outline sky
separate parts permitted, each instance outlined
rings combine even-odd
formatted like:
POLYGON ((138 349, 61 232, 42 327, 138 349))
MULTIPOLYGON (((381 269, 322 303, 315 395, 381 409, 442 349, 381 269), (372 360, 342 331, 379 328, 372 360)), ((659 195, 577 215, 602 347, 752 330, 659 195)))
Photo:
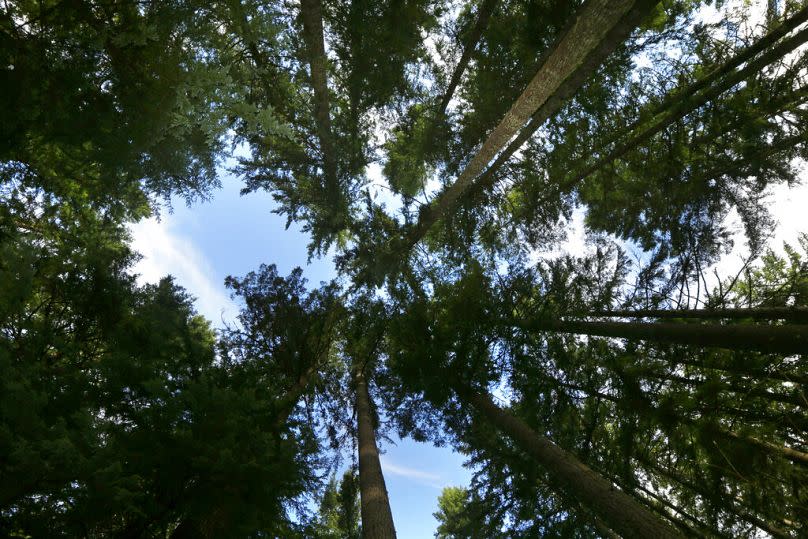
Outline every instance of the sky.
MULTIPOLYGON (((187 207, 181 202, 175 202, 172 214, 163 210, 159 219, 151 218, 130 226, 134 249, 143 256, 133 269, 141 283, 156 282, 169 273, 195 297, 197 310, 219 328, 223 322, 234 322, 239 308, 223 285, 227 275, 241 276, 258 268, 261 263, 276 264, 281 275, 288 275, 295 266, 302 267, 310 289, 336 276, 330 258, 314 259, 307 265, 307 245, 310 239, 294 225, 285 231, 285 218, 270 212, 276 206, 270 195, 262 192, 239 196, 241 181, 228 174, 222 173, 222 189, 215 192, 211 201, 187 207)), ((444 486, 468 486, 471 473, 461 466, 465 458, 447 448, 437 448, 410 440, 400 440, 391 432, 394 444, 380 441, 381 460, 397 532, 401 539, 432 537, 438 523, 431 514, 437 510, 437 499, 444 486)))

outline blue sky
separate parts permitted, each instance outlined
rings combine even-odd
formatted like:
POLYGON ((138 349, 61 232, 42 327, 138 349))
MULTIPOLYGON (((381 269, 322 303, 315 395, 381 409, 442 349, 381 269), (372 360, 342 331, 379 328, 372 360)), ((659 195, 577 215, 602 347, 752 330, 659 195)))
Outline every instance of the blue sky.
MULTIPOLYGON (((173 213, 163 212, 159 220, 149 219, 132 226, 133 247, 144 256, 134 269, 142 282, 155 282, 169 273, 195 297, 198 311, 219 327, 223 321, 233 321, 238 312, 238 306, 231 301, 223 284, 227 275, 241 276, 258 268, 261 263, 275 263, 280 273, 286 275, 296 266, 302 267, 311 287, 336 276, 330 258, 314 259, 307 265, 307 237, 294 225, 285 231, 285 218, 270 212, 275 206, 270 196, 263 192, 240 196, 241 181, 228 174, 222 174, 223 187, 215 193, 212 201, 187 207, 181 202, 175 204, 173 213)), ((383 453, 381 458, 397 531, 402 539, 432 537, 437 523, 432 515, 437 509, 437 499, 443 487, 451 485, 463 486, 468 484, 471 474, 461 466, 464 458, 448 449, 398 439, 391 433, 396 445, 380 442, 383 453)))

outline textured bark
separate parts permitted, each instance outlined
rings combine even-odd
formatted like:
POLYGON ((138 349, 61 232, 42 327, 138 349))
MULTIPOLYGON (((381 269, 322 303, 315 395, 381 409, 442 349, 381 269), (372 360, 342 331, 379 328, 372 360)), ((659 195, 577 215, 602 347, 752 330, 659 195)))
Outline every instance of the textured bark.
MULTIPOLYGON (((677 99, 672 101, 659 113, 646 122, 642 122, 625 141, 619 144, 590 166, 565 180, 565 187, 574 186, 585 178, 649 140, 655 135, 670 125, 744 80, 798 48, 808 40, 808 27, 785 39, 760 56, 748 62, 743 68, 733 72, 718 80, 715 84, 691 93, 681 92, 677 93, 677 99)), ((807 8, 799 13, 803 16, 807 8)))
POLYGON ((754 350, 767 353, 798 354, 808 353, 808 325, 787 325, 779 326, 655 323, 580 321, 539 321, 520 324, 523 329, 588 335, 665 342, 707 347, 715 347, 733 350, 754 350))
POLYGON ((396 537, 389 500, 381 467, 373 422, 373 417, 367 383, 364 375, 358 367, 354 372, 354 381, 356 388, 356 408, 358 427, 359 475, 363 538, 368 539, 387 539, 396 537))
POLYGON ((459 198, 472 184, 496 155, 540 108, 547 104, 543 114, 550 115, 558 109, 566 96, 572 94, 599 62, 587 62, 591 54, 599 55, 601 60, 624 41, 625 33, 620 35, 612 31, 630 11, 635 4, 642 4, 647 14, 657 2, 622 0, 591 0, 580 11, 566 33, 559 40, 524 91, 490 134, 479 150, 451 186, 446 189, 436 200, 423 210, 415 227, 408 232, 406 241, 409 246, 414 245, 438 219, 453 210, 459 198), (563 88, 564 82, 574 76, 580 78, 580 83, 563 88), (556 96, 561 89, 565 96, 556 96))
POLYGON ((494 426, 508 435, 547 472, 553 487, 590 509, 613 530, 625 537, 652 537, 656 538, 683 537, 676 530, 650 512, 637 501, 591 469, 547 438, 537 433, 521 420, 495 405, 489 395, 478 393, 457 384, 456 389, 461 399, 469 403, 488 419, 494 426))
POLYGON ((314 114, 323 162, 323 168, 327 193, 329 200, 334 201, 338 200, 340 195, 337 173, 337 163, 330 118, 330 102, 327 84, 326 66, 327 62, 324 44, 322 16, 322 8, 320 0, 301 0, 301 12, 303 24, 303 36, 306 46, 310 68, 312 85, 314 92, 314 114))
POLYGON ((686 318, 709 319, 776 319, 796 321, 808 321, 808 308, 802 307, 761 308, 736 308, 714 309, 648 309, 626 310, 598 311, 588 314, 592 316, 605 317, 640 318, 686 318))
POLYGON ((649 12, 658 2, 654 0, 641 0, 636 2, 629 12, 612 28, 604 39, 587 57, 585 61, 576 69, 574 73, 563 82, 555 94, 548 99, 533 115, 528 123, 498 156, 490 166, 480 175, 466 194, 466 198, 475 196, 495 181, 497 172, 530 137, 549 119, 558 111, 565 101, 572 97, 590 76, 607 58, 618 46, 628 39, 634 29, 642 22, 649 12))

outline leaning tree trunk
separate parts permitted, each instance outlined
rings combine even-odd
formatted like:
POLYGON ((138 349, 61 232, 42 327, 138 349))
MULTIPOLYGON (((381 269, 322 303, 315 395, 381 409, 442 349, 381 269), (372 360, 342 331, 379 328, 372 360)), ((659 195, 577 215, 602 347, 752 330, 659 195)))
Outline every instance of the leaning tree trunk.
POLYGON ((779 326, 699 324, 612 322, 567 320, 539 320, 519 324, 522 329, 620 338, 666 342, 698 346, 723 348, 733 350, 753 350, 766 353, 803 354, 808 352, 808 325, 785 325, 779 326))
POLYGON ((356 388, 356 408, 358 427, 359 475, 363 538, 368 539, 387 539, 396 537, 392 515, 379 457, 370 398, 364 373, 359 368, 355 368, 353 377, 356 388))
POLYGON ((714 319, 764 319, 796 321, 808 321, 808 308, 802 307, 759 307, 756 308, 693 309, 648 309, 624 310, 596 311, 588 314, 599 317, 644 318, 656 318, 660 319, 669 318, 714 319))
POLYGON ((631 33, 643 20, 648 14, 649 10, 659 2, 655 0, 637 1, 626 14, 608 33, 598 46, 589 53, 583 63, 560 85, 555 93, 534 112, 529 122, 498 156, 494 161, 475 181, 473 185, 468 191, 465 198, 471 198, 480 193, 495 181, 499 168, 507 162, 547 120, 551 118, 564 102, 573 96, 576 92, 616 48, 620 44, 627 40, 631 33))
MULTIPOLYGON (((511 107, 452 185, 448 188, 432 203, 420 213, 418 223, 406 234, 405 243, 409 247, 417 243, 434 223, 454 209, 459 198, 473 183, 497 154, 507 146, 510 141, 538 109, 551 100, 555 108, 547 113, 554 113, 564 101, 556 97, 563 84, 576 73, 594 51, 610 51, 616 49, 626 37, 613 35, 610 30, 621 24, 621 20, 635 5, 642 6, 645 14, 649 13, 658 2, 647 0, 591 0, 577 13, 567 32, 560 38, 527 87, 511 107)), ((581 82, 596 69, 596 65, 587 65, 588 73, 579 74, 581 82)))
POLYGON ((471 30, 466 39, 461 57, 453 72, 449 83, 439 104, 435 121, 430 132, 434 133, 434 126, 444 114, 453 95, 471 59, 472 54, 476 48, 479 40, 482 35, 495 8, 498 0, 483 0, 478 9, 478 16, 474 26, 471 30))
POLYGON ((496 427, 508 435, 547 472, 553 487, 590 509, 612 529, 625 537, 652 538, 656 539, 682 537, 679 532, 653 514, 628 494, 616 489, 614 485, 547 438, 535 432, 523 421, 495 405, 489 395, 478 393, 459 384, 455 388, 459 397, 474 407, 496 427))
MULTIPOLYGON (((785 39, 757 58, 750 61, 742 68, 728 75, 713 85, 689 95, 682 95, 651 120, 642 124, 623 142, 619 144, 590 166, 574 174, 564 182, 566 187, 573 186, 587 177, 650 139, 665 128, 736 85, 792 52, 808 41, 808 28, 804 28, 794 35, 785 39)), ((802 18, 808 12, 807 8, 797 15, 802 18)))

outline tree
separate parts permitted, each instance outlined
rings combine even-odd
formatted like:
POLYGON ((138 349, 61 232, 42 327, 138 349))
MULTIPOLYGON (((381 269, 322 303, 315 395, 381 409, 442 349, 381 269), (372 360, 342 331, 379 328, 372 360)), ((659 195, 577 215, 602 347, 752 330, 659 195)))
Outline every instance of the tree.
POLYGON ((806 513, 806 270, 804 253, 789 246, 784 257, 763 250, 773 223, 764 202, 769 185, 796 182, 805 153, 807 7, 794 1, 724 10, 718 23, 702 23, 700 3, 687 0, 605 2, 304 0, 299 4, 242 0, 208 3, 180 0, 158 3, 87 1, 6 4, 0 14, 0 79, 11 90, 0 110, 0 527, 6 535, 159 537, 359 536, 378 537, 396 536, 378 454, 388 429, 466 454, 475 474, 467 490, 447 489, 439 500, 440 537, 789 536, 804 534, 806 513), (310 234, 309 256, 335 252, 339 278, 309 291, 299 268, 284 278, 272 264, 225 282, 242 308, 237 321, 216 331, 193 310, 193 299, 169 278, 152 285, 136 285, 126 226, 180 197, 189 202, 210 195, 225 162, 244 182, 243 192, 268 189, 282 214, 310 234), (707 269, 732 246, 725 218, 735 209, 742 220, 752 255, 738 275, 708 283, 707 269), (583 211, 590 233, 584 254, 542 257, 559 243, 575 207, 583 211), (645 250, 634 266, 616 238, 645 250), (376 188, 389 188, 394 201, 380 204, 376 188), (336 481, 348 453, 350 470, 336 481))
POLYGON ((359 524, 359 495, 358 480, 355 470, 350 469, 345 471, 339 482, 332 476, 321 499, 317 521, 312 535, 319 538, 349 538, 358 539, 361 535, 361 530, 359 524))
POLYGON ((459 487, 445 487, 438 499, 438 511, 432 515, 438 520, 439 525, 434 537, 441 539, 456 539, 476 537, 475 532, 477 528, 476 515, 468 513, 469 493, 466 489, 459 487))

